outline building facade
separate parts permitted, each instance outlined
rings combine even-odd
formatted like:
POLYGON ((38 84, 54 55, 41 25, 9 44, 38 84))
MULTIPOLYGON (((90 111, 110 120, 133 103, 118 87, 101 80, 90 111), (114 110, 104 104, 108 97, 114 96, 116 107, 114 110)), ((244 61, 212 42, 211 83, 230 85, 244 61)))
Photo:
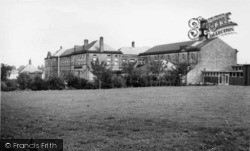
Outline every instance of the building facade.
POLYGON ((122 62, 124 63, 135 62, 139 63, 139 54, 144 52, 148 50, 149 49, 151 48, 146 46, 142 47, 135 47, 135 43, 134 41, 132 42, 130 47, 122 47, 119 49, 117 49, 123 53, 122 58, 122 62))
POLYGON ((243 65, 237 64, 239 65, 232 66, 232 69, 234 70, 226 71, 225 70, 219 71, 205 71, 203 72, 204 80, 205 83, 221 84, 228 85, 238 85, 249 86, 250 84, 250 65, 243 65))
POLYGON ((152 61, 164 59, 175 64, 185 62, 192 66, 192 70, 187 73, 186 78, 186 83, 203 83, 204 79, 203 72, 206 71, 233 71, 233 66, 237 65, 237 50, 233 48, 227 44, 219 38, 214 38, 212 39, 203 40, 197 41, 189 41, 169 44, 161 45, 156 46, 143 53, 140 54, 140 60, 145 63, 149 63, 152 61))
POLYGON ((83 45, 77 45, 69 49, 63 49, 62 47, 52 55, 49 51, 45 60, 45 64, 46 78, 56 76, 65 77, 70 74, 89 80, 93 80, 94 77, 90 71, 90 63, 96 60, 105 61, 113 71, 121 69, 123 63, 133 62, 137 62, 140 66, 142 68, 153 61, 165 60, 169 64, 188 63, 191 67, 191 69, 185 77, 185 81, 187 84, 208 83, 240 85, 245 85, 249 83, 250 76, 249 75, 249 67, 246 65, 241 65, 237 64, 237 50, 233 48, 219 38, 206 39, 202 39, 195 41, 188 41, 154 46, 153 48, 145 47, 135 47, 135 43, 133 41, 130 47, 123 47, 117 50, 103 43, 103 39, 101 36, 98 41, 94 41, 90 43, 85 39, 83 45))
POLYGON ((96 41, 90 42, 89 44, 87 39, 84 40, 84 44, 82 45, 76 45, 72 48, 68 49, 62 49, 62 46, 53 56, 49 51, 46 58, 45 59, 45 64, 46 78, 59 76, 57 77, 66 77, 70 74, 77 76, 81 78, 84 78, 91 81, 94 77, 93 75, 90 71, 90 65, 92 61, 94 61, 98 59, 100 61, 104 61, 110 66, 111 70, 115 71, 116 70, 120 70, 121 63, 122 59, 122 52, 118 51, 111 47, 105 44, 104 43, 103 37, 100 37, 100 39, 96 41))

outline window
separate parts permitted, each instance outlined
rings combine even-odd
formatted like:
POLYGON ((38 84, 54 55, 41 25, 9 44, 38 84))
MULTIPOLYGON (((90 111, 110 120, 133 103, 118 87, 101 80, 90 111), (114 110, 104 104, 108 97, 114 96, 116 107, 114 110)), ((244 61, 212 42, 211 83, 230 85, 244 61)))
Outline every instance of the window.
POLYGON ((93 59, 91 60, 96 61, 97 60, 97 56, 95 55, 93 55, 93 59))
POLYGON ((119 63, 118 62, 118 58, 115 58, 114 60, 114 64, 116 67, 119 63))
POLYGON ((135 62, 135 59, 130 59, 129 62, 135 62))
POLYGON ((164 55, 161 55, 161 59, 164 59, 164 55))
POLYGON ((159 56, 155 55, 155 60, 158 60, 159 58, 159 56))
POLYGON ((191 53, 191 60, 195 60, 195 54, 193 53, 191 53))
POLYGON ((111 58, 107 58, 107 65, 111 64, 111 58))
POLYGON ((182 59, 185 60, 185 54, 182 54, 182 59))

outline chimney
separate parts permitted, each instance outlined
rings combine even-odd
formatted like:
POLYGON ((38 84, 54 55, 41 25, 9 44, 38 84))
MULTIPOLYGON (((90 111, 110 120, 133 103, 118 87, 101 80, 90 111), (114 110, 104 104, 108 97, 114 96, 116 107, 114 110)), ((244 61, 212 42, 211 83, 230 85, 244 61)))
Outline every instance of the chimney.
POLYGON ((103 37, 100 37, 100 41, 99 39, 100 44, 99 42, 100 48, 100 52, 103 52, 104 50, 104 46, 103 37))
POLYGON ((62 46, 60 46, 60 51, 62 48, 62 46))
POLYGON ((132 47, 135 47, 135 43, 136 42, 132 41, 132 47))
POLYGON ((77 45, 74 45, 74 52, 76 52, 77 45))
POLYGON ((87 46, 88 44, 88 39, 84 39, 84 46, 87 46))
POLYGON ((29 64, 29 65, 33 64, 31 63, 31 59, 30 57, 29 64))

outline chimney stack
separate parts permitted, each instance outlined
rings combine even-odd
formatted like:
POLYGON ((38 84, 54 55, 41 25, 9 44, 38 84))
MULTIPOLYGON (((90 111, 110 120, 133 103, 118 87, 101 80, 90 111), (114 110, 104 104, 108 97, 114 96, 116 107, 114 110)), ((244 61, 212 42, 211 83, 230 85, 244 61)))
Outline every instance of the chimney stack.
POLYGON ((136 42, 132 41, 132 47, 135 47, 135 43, 136 42))
POLYGON ((100 45, 99 43, 100 47, 100 52, 103 52, 104 50, 104 46, 103 37, 100 37, 100 41, 99 39, 100 45))
POLYGON ((74 52, 76 52, 77 45, 74 45, 74 52))
POLYGON ((84 39, 84 46, 87 46, 88 44, 88 39, 84 39))
POLYGON ((29 64, 29 65, 33 64, 31 63, 31 59, 30 57, 29 64))
POLYGON ((60 51, 62 48, 62 46, 60 46, 60 51))

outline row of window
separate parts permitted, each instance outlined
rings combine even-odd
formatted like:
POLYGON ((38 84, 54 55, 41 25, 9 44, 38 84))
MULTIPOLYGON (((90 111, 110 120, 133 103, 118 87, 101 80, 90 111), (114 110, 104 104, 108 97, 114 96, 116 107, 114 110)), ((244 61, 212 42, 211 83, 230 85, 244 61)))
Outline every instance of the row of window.
MULTIPOLYGON (((114 66, 118 66, 119 64, 119 62, 118 55, 115 55, 115 58, 113 60, 114 66)), ((107 65, 111 65, 112 64, 111 59, 111 55, 107 55, 107 57, 106 61, 107 65)), ((95 61, 99 58, 95 55, 94 54, 92 60, 95 61)))
POLYGON ((70 65, 70 61, 69 58, 65 57, 63 58, 61 58, 60 61, 60 65, 62 66, 66 66, 70 65))
POLYGON ((123 59, 124 64, 126 62, 127 62, 131 63, 136 61, 136 59, 123 59))
MULTIPOLYGON (((243 73, 237 72, 233 72, 228 74, 230 75, 228 76, 233 77, 243 77, 243 73)), ((212 72, 210 73, 205 73, 205 76, 216 77, 217 77, 222 73, 212 72)))
MULTIPOLYGON (((161 55, 155 55, 154 58, 155 60, 164 59, 170 60, 174 60, 178 59, 178 54, 163 54, 161 55)), ((195 60, 197 58, 195 53, 190 53, 189 56, 190 61, 191 60, 195 60)), ((179 59, 186 60, 187 58, 187 54, 181 53, 183 54, 179 54, 179 59)))
POLYGON ((243 69, 243 67, 235 67, 235 70, 238 71, 242 71, 243 69))
POLYGON ((86 63, 86 55, 85 54, 81 54, 79 55, 71 56, 73 57, 72 60, 75 66, 76 65, 82 65, 86 63))

